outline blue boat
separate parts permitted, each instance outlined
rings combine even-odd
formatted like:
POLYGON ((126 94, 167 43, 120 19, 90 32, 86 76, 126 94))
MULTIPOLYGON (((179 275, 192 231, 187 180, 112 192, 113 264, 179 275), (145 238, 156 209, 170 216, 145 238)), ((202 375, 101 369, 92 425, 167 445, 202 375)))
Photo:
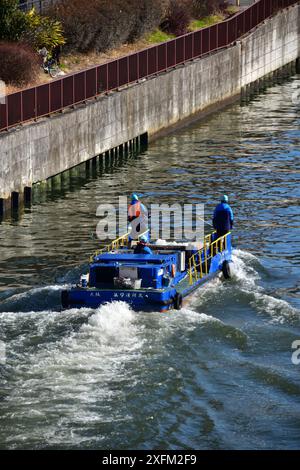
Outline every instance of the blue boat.
POLYGON ((125 301, 136 311, 157 311, 164 312, 171 309, 181 309, 187 299, 196 289, 200 288, 210 279, 222 272, 225 278, 230 278, 230 267, 232 251, 230 232, 217 239, 215 232, 205 236, 202 243, 178 242, 169 243, 162 241, 151 242, 147 245, 152 249, 152 254, 134 254, 134 247, 130 241, 129 233, 119 238, 95 253, 90 260, 89 273, 81 276, 80 283, 62 292, 62 308, 79 308, 83 307, 94 308, 113 301, 125 301))

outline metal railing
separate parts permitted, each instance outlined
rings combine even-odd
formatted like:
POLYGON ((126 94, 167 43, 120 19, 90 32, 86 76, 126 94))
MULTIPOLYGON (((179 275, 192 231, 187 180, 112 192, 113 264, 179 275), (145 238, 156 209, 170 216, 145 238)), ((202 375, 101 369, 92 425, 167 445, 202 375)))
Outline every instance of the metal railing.
POLYGON ((204 238, 204 246, 190 257, 189 262, 188 274, 189 284, 192 285, 196 282, 200 280, 205 276, 209 274, 209 261, 217 254, 227 249, 227 240, 231 233, 230 232, 219 238, 213 241, 215 231, 204 238))
POLYGON ((96 251, 90 258, 90 262, 93 262, 94 258, 104 253, 119 249, 121 247, 127 246, 128 245, 129 235, 129 231, 128 233, 116 239, 102 248, 96 251))
MULTIPOLYGON (((93 262, 94 258, 102 254, 128 246, 130 232, 129 232, 124 235, 114 240, 110 243, 106 245, 102 248, 96 251, 90 258, 90 262, 93 262)), ((146 230, 146 231, 139 235, 138 236, 138 240, 144 235, 146 235, 149 231, 150 230, 146 230)))
POLYGON ((7 95, 0 105, 0 131, 6 130, 19 124, 56 113, 64 109, 94 98, 100 95, 168 70, 176 66, 231 45, 239 38, 280 9, 299 2, 294 0, 260 0, 249 7, 225 21, 211 26, 176 38, 166 42, 85 70, 77 72, 38 86, 7 95))
POLYGON ((33 8, 34 7, 35 8, 37 12, 41 13, 46 12, 48 7, 53 5, 54 4, 56 0, 19 0, 19 8, 23 11, 27 11, 33 8))

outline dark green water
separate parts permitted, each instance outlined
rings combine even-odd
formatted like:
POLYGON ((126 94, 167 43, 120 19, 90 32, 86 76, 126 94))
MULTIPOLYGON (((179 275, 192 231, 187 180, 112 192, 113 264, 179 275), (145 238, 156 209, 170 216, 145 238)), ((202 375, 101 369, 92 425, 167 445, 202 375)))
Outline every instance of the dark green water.
POLYGON ((6 343, 7 360, 0 368, 0 448, 94 448, 105 449, 162 448, 171 449, 194 448, 208 449, 275 448, 296 449, 300 443, 300 366, 292 364, 292 342, 300 338, 299 264, 300 260, 299 158, 300 154, 299 101, 296 90, 300 83, 298 76, 258 97, 247 106, 234 105, 207 119, 154 142, 142 155, 125 160, 122 167, 97 166, 87 176, 84 167, 53 181, 46 189, 35 189, 35 200, 40 202, 25 210, 22 218, 0 224, 0 339, 6 343), (90 236, 97 224, 96 206, 104 202, 116 202, 118 195, 129 194, 133 191, 143 193, 145 202, 204 202, 207 221, 221 193, 229 194, 236 219, 234 238, 236 249, 234 253, 235 273, 232 282, 213 281, 195 295, 189 308, 166 314, 133 313, 125 303, 117 302, 94 311, 86 309, 60 312, 60 293, 63 287, 77 280, 80 272, 85 269, 88 256, 98 245, 90 236))

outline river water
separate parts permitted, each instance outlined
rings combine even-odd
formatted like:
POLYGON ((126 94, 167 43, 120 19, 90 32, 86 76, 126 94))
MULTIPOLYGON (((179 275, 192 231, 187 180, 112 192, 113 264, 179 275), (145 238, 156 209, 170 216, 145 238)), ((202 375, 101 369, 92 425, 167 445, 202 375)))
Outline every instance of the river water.
POLYGON ((209 449, 296 449, 300 443, 300 366, 292 363, 292 343, 300 338, 299 264, 300 260, 299 158, 300 154, 299 101, 296 90, 300 85, 300 76, 295 76, 289 81, 273 87, 246 106, 235 104, 201 121, 154 142, 140 156, 131 156, 112 166, 95 166, 87 175, 85 167, 76 169, 46 187, 35 187, 35 204, 25 210, 22 217, 5 221, 0 226, 0 338, 6 345, 6 362, 0 366, 0 448, 186 449, 190 448, 209 449), (166 314, 132 312, 125 303, 116 302, 93 311, 88 309, 60 311, 60 291, 77 280, 80 272, 86 269, 88 255, 98 246, 92 235, 97 225, 96 206, 104 202, 115 203, 119 195, 129 195, 133 190, 142 193, 144 202, 205 202, 206 220, 210 221, 212 211, 221 193, 228 193, 235 215, 234 240, 234 278, 227 283, 217 278, 195 294, 188 308, 166 314))

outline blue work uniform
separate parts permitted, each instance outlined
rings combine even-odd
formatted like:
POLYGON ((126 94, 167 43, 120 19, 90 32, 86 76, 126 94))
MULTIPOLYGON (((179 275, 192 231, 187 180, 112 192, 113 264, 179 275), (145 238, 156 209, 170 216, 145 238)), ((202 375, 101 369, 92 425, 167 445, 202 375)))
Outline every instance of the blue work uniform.
POLYGON ((229 232, 232 228, 234 219, 233 214, 231 207, 227 203, 221 202, 221 203, 217 205, 214 211, 213 218, 213 226, 217 232, 218 237, 222 236, 229 232))
POLYGON ((135 248, 134 250, 134 254, 145 254, 152 255, 152 250, 147 246, 143 244, 139 243, 138 243, 135 248))

